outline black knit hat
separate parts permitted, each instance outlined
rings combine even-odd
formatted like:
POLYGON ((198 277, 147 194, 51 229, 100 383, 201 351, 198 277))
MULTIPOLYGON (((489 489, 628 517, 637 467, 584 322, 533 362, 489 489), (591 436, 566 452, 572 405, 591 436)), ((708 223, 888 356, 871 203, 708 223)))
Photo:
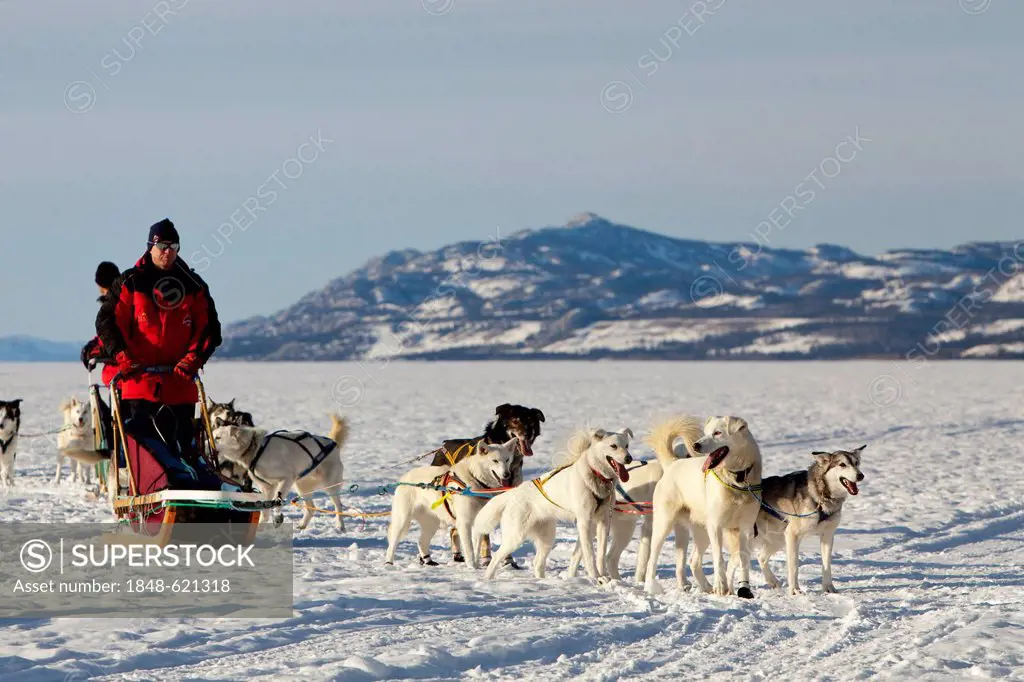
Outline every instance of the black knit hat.
POLYGON ((120 274, 119 268, 113 262, 104 261, 99 264, 96 270, 95 277, 95 282, 98 286, 109 289, 114 281, 120 274))
POLYGON ((173 224, 169 219, 166 218, 150 227, 147 245, 151 246, 156 243, 163 242, 176 243, 180 243, 178 233, 173 224))

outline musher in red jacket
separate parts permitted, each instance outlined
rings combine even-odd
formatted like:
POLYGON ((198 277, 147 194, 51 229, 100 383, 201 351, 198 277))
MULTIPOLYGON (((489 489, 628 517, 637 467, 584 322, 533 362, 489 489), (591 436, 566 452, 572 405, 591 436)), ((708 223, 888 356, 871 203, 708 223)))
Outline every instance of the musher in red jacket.
POLYGON ((179 457, 193 464, 196 457, 194 418, 198 394, 194 379, 221 342, 221 328, 207 284, 177 256, 180 249, 179 236, 172 222, 166 218, 150 227, 146 252, 135 265, 114 281, 109 293, 103 301, 95 324, 102 348, 114 357, 117 369, 124 377, 120 382, 122 417, 147 432, 153 427, 161 440, 173 449, 177 447, 179 457), (144 372, 145 367, 173 367, 172 371, 161 373, 144 372))

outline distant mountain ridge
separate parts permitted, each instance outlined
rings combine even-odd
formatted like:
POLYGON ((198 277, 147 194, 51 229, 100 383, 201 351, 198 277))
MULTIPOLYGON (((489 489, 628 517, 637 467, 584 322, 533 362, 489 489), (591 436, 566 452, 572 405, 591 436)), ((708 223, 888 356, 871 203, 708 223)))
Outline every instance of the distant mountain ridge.
POLYGON ((23 335, 0 337, 0 362, 54 362, 78 360, 84 342, 57 342, 23 335))
POLYGON ((277 360, 343 360, 392 357, 416 359, 581 358, 761 359, 894 357, 1024 357, 1024 274, 1017 274, 1024 249, 1013 243, 971 243, 949 250, 903 249, 868 258, 838 245, 822 244, 806 250, 775 249, 754 243, 714 243, 674 238, 614 223, 588 212, 559 227, 547 227, 454 244, 431 251, 395 250, 307 295, 286 310, 228 325, 219 357, 277 360))

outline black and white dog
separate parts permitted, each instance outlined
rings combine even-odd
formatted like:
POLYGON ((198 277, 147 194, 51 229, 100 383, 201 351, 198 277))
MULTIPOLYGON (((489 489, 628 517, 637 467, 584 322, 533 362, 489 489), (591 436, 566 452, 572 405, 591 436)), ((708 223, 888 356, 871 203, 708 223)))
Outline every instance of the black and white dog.
MULTIPOLYGON (((517 487, 522 481, 523 457, 533 455, 532 445, 541 433, 541 423, 546 420, 541 410, 520 405, 503 404, 495 408, 495 418, 484 427, 484 434, 474 438, 452 439, 444 441, 442 447, 434 451, 431 466, 451 466, 472 453, 478 443, 503 444, 515 438, 516 444, 516 455, 512 470, 512 482, 509 487, 517 487)), ((490 562, 490 537, 484 534, 481 539, 479 555, 484 566, 490 562)), ((456 529, 451 528, 451 539, 454 562, 461 562, 465 559, 459 549, 460 545, 456 529)), ((509 556, 508 565, 518 568, 509 556)))
POLYGON ((7 487, 13 486, 14 480, 15 457, 16 457, 21 414, 20 405, 22 398, 11 401, 0 401, 0 485, 7 487))

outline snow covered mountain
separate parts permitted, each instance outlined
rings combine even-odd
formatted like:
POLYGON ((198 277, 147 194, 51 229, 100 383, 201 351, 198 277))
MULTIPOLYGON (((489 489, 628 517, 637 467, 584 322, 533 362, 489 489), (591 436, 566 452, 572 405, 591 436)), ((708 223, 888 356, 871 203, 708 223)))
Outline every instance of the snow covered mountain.
POLYGON ((26 362, 41 361, 46 362, 78 360, 81 349, 84 343, 50 341, 28 336, 16 335, 12 336, 0 337, 0 362, 26 362))
POLYGON ((614 223, 588 212, 559 227, 547 227, 450 245, 431 252, 393 251, 334 281, 274 315, 245 320, 228 326, 220 357, 281 360, 339 360, 396 357, 425 359, 654 357, 671 359, 1024 357, 1024 249, 1014 243, 971 243, 949 250, 897 250, 869 258, 837 245, 822 244, 807 250, 774 249, 758 243, 711 243, 673 238, 614 223))

